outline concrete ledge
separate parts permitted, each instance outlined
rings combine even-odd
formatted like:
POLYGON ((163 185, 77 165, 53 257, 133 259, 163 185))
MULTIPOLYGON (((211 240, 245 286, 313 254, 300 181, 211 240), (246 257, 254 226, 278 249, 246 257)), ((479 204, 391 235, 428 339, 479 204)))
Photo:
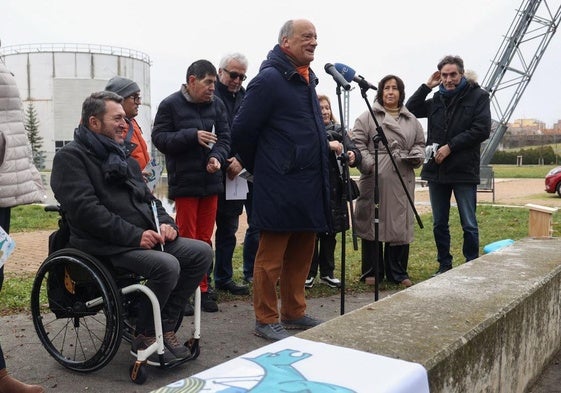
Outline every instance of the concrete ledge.
POLYGON ((298 337, 337 345, 418 363, 427 368, 431 392, 523 392, 532 384, 561 346, 561 238, 537 239, 525 238, 510 246, 462 265, 444 274, 413 286, 408 289, 327 322, 316 328, 300 333, 298 337))

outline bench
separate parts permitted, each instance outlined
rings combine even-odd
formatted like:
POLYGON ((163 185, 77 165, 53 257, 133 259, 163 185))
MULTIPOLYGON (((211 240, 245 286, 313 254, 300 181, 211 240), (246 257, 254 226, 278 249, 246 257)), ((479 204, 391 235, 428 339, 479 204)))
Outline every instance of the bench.
POLYGON ((492 167, 488 165, 484 165, 480 167, 480 183, 477 187, 477 192, 492 192, 492 203, 495 203, 495 183, 494 172, 492 167))

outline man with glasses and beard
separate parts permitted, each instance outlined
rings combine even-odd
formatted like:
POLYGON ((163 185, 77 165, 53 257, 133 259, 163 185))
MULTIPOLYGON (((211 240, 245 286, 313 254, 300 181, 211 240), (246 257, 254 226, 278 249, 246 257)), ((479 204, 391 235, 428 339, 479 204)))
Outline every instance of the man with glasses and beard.
MULTIPOLYGON (((202 277, 212 263, 212 250, 209 245, 201 241, 179 237, 176 224, 146 186, 137 161, 126 155, 122 146, 127 127, 124 110, 121 105, 123 98, 115 93, 104 91, 91 94, 83 103, 81 123, 74 133, 74 140, 57 152, 54 158, 51 179, 51 187, 65 214, 70 230, 69 246, 108 261, 115 267, 128 270, 147 278, 146 286, 153 291, 160 304, 165 349, 164 362, 172 362, 191 356, 190 350, 179 342, 175 332, 178 321, 183 317, 183 308, 189 296, 193 295, 202 277), (156 205, 158 220, 154 219, 152 203, 156 205)), ((138 350, 145 349, 155 342, 155 331, 151 303, 146 296, 141 295, 131 352, 136 354, 138 350)), ((159 365, 158 353, 153 353, 148 359, 148 364, 159 365)))

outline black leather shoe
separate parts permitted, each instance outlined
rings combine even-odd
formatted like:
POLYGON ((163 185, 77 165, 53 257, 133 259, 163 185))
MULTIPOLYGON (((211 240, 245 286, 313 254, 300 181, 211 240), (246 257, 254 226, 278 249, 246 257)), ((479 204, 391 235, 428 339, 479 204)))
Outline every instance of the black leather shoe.
POLYGON ((216 300, 212 299, 207 292, 202 292, 201 295, 201 307, 202 311, 207 312, 215 312, 219 311, 218 306, 216 300))
POLYGON ((431 276, 434 277, 435 277, 448 271, 452 269, 452 266, 448 266, 450 267, 441 267, 431 276))
POLYGON ((216 284, 216 287, 218 290, 225 291, 229 292, 234 295, 249 295, 249 289, 247 286, 243 285, 238 285, 233 281, 228 281, 227 283, 220 285, 216 284))
POLYGON ((208 297, 215 301, 218 301, 218 295, 212 286, 209 284, 207 289, 208 297))
POLYGON ((184 316, 193 316, 194 314, 194 309, 192 304, 188 301, 185 306, 184 311, 184 316))

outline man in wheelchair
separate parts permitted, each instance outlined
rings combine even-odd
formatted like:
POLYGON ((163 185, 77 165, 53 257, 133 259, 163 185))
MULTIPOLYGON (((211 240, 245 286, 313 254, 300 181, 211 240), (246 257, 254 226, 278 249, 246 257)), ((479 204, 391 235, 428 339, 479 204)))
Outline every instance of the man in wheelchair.
MULTIPOLYGON (((126 156, 122 146, 127 129, 124 110, 121 105, 123 98, 115 93, 105 91, 91 94, 82 105, 81 123, 74 133, 74 140, 57 152, 54 158, 51 179, 51 187, 58 202, 63 210, 70 229, 69 246, 100 258, 117 268, 129 270, 147 279, 146 285, 154 292, 160 304, 165 348, 164 357, 166 363, 191 356, 189 349, 180 343, 175 334, 175 330, 189 297, 193 295, 204 274, 209 269, 213 256, 211 247, 205 242, 179 237, 177 228, 172 217, 167 214, 160 201, 154 197, 145 184, 140 168, 135 160, 126 156)), ((138 316, 131 353, 146 348, 155 341, 155 331, 151 304, 146 296, 139 296, 138 316)), ((154 353, 148 360, 149 364, 159 365, 158 355, 154 353)))

